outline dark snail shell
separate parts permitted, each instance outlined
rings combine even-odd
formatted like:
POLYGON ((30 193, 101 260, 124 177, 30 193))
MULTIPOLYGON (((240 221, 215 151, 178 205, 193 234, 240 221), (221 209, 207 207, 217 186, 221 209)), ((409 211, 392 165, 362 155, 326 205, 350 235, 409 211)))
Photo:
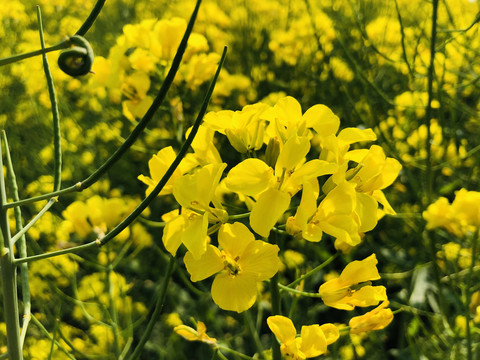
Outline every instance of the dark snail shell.
POLYGON ((90 71, 93 63, 94 57, 93 51, 90 45, 86 39, 78 35, 75 35, 69 38, 71 45, 71 47, 64 50, 60 53, 58 60, 58 64, 61 70, 73 77, 82 76, 88 74, 90 71))

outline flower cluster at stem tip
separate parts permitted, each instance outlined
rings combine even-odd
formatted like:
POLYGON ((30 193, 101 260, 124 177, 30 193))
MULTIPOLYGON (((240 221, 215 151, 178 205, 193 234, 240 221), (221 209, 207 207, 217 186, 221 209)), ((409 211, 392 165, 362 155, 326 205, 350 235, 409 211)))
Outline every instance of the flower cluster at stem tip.
MULTIPOLYGON (((166 250, 174 257, 183 243, 187 251, 184 256, 184 263, 193 283, 215 275, 211 289, 213 301, 222 309, 240 312, 247 310, 255 303, 257 296, 257 284, 274 276, 282 263, 278 254, 283 251, 269 239, 270 234, 284 228, 289 236, 317 243, 321 241, 324 233, 335 239, 334 245, 337 249, 347 253, 361 242, 365 232, 372 230, 384 214, 395 214, 382 190, 393 183, 402 167, 395 159, 387 157, 380 146, 374 145, 369 148, 360 148, 359 144, 376 140, 373 130, 349 127, 339 131, 340 120, 326 105, 315 105, 302 114, 301 104, 293 98, 288 96, 278 100, 274 106, 261 103, 246 106, 240 111, 223 110, 207 114, 192 145, 193 151, 184 158, 160 194, 173 196, 181 207, 161 216, 166 223, 162 239, 166 250), (223 135, 242 160, 232 166, 225 177, 224 172, 228 165, 223 162, 217 149, 215 134, 223 135), (237 221, 238 209, 242 209, 244 222, 237 221), (262 238, 256 239, 255 232, 262 238)), ((367 282, 381 278, 376 269, 377 258, 373 255, 362 261, 349 264, 338 280, 325 283, 320 289, 320 294, 327 305, 348 310, 358 306, 371 306, 387 300, 385 288, 381 286, 370 286, 367 282)), ((165 173, 176 153, 170 146, 156 153, 149 162, 150 176, 140 175, 138 179, 148 185, 145 193, 149 194, 165 173)))

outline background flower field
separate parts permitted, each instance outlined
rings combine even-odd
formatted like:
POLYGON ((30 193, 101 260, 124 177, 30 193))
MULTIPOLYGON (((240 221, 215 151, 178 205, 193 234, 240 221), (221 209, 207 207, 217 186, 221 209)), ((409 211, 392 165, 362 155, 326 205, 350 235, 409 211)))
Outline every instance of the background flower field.
MULTIPOLYGON (((209 103, 208 112, 186 156, 160 194, 138 218, 104 246, 28 263, 28 279, 19 276, 20 324, 22 312, 30 318, 23 348, 24 359, 129 359, 149 331, 140 359, 279 359, 276 346, 287 359, 480 359, 480 288, 479 284, 480 172, 480 2, 476 0, 321 0, 203 0, 178 73, 162 104, 139 139, 99 181, 84 191, 65 194, 27 231, 26 246, 28 256, 74 247, 103 238, 152 192, 188 136, 227 45, 228 52, 209 103), (229 283, 218 285, 225 274, 239 279, 247 270, 256 275, 244 281, 255 293, 243 302, 244 289, 223 294, 229 283), (307 347, 312 324, 323 325, 324 351, 307 347), (339 300, 338 291, 348 290, 349 296, 367 288, 376 294, 373 301, 339 300), (161 296, 166 295, 158 320, 147 330, 161 296), (349 321, 369 311, 383 315, 382 319, 349 321), (349 274, 368 267, 369 277, 349 274), (301 337, 291 336, 291 322, 301 337), (162 294, 162 281, 169 286, 162 294)), ((169 71, 196 1, 108 0, 86 37, 96 55, 90 74, 72 78, 57 66, 58 51, 48 53, 61 118, 62 184, 71 187, 94 172, 129 136, 147 112, 169 71)), ((0 67, 0 125, 6 134, 21 200, 53 191, 58 158, 52 143, 52 106, 40 55, 0 67)), ((41 7, 46 46, 57 44, 75 33, 95 6, 95 0, 55 0, 29 1, 9 0, 0 7, 0 59, 41 48, 35 4, 41 7)), ((10 309, 0 306, 0 358, 7 358, 7 327, 3 321, 10 309)), ((23 221, 27 224, 48 202, 44 200, 21 205, 23 221)), ((19 228, 12 211, 7 212, 13 236, 19 228)), ((8 202, 13 202, 14 190, 7 189, 8 202)))

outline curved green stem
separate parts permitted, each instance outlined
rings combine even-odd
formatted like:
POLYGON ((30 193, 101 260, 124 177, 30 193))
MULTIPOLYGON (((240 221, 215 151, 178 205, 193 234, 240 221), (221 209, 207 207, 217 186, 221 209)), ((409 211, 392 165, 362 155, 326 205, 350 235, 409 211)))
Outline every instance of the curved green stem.
POLYGON ((336 253, 329 258, 321 264, 302 276, 297 279, 291 283, 287 285, 288 288, 292 288, 298 284, 302 281, 310 277, 322 269, 329 264, 337 257, 338 257, 339 253, 336 253))
MULTIPOLYGON (((55 191, 60 189, 61 185, 61 175, 62 159, 61 144, 60 123, 60 119, 56 94, 52 75, 50 69, 48 59, 45 52, 42 55, 44 72, 46 77, 50 100, 53 120, 54 158, 54 183, 53 190, 55 191)), ((45 51, 45 44, 43 30, 43 25, 40 7, 37 4, 37 18, 40 38, 41 48, 45 51)))
POLYGON ((299 290, 293 289, 287 286, 280 284, 278 284, 278 287, 282 290, 299 295, 308 297, 321 298, 321 295, 318 293, 314 293, 304 292, 299 290))
POLYGON ((197 133, 206 111, 217 80, 226 57, 226 47, 225 47, 216 72, 214 77, 210 85, 201 108, 189 135, 181 148, 175 159, 167 170, 162 178, 153 190, 124 220, 108 233, 100 240, 100 245, 102 246, 107 243, 122 231, 135 220, 158 195, 170 178, 187 152, 197 133))
POLYGON ((143 350, 146 343, 150 337, 154 326, 160 317, 164 302, 165 302, 168 285, 171 277, 175 268, 176 260, 174 257, 170 257, 170 259, 166 273, 161 286, 160 290, 154 310, 147 325, 147 327, 135 349, 131 356, 128 357, 128 360, 135 360, 139 358, 143 350))
MULTIPOLYGON (((21 285, 22 289, 23 311, 23 322, 20 337, 20 342, 22 348, 24 343, 24 342, 31 317, 31 303, 29 285, 28 267, 26 263, 20 266, 21 285)), ((15 172, 14 171, 7 138, 6 133, 3 129, 1 133, 5 148, 7 174, 13 199, 18 200, 19 198, 15 172)), ((13 246, 17 240, 20 240, 18 244, 19 257, 26 257, 27 255, 26 239, 23 230, 23 226, 21 208, 18 207, 14 209, 14 213, 17 233, 10 241, 13 246)))
POLYGON ((101 11, 104 5, 106 0, 98 0, 91 12, 85 21, 79 29, 75 34, 76 35, 84 36, 86 34, 93 24, 101 11))

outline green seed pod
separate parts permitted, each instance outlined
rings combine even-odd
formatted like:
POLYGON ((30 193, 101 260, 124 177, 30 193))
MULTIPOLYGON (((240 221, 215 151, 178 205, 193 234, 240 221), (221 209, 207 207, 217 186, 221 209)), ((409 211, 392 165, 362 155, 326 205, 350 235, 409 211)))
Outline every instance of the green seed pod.
POLYGON ((86 39, 78 35, 75 35, 69 38, 71 45, 71 47, 62 51, 59 56, 58 60, 58 64, 61 70, 73 77, 82 76, 87 74, 90 72, 94 59, 93 51, 90 45, 86 39))

